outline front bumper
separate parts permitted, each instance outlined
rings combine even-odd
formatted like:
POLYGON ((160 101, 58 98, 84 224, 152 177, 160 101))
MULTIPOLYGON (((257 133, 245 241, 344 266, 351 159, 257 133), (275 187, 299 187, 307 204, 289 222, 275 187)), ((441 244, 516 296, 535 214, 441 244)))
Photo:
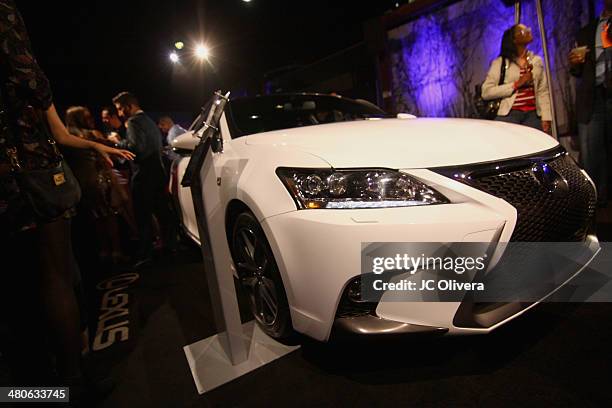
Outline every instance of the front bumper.
MULTIPOLYGON (((588 235, 585 241, 581 244, 583 248, 583 257, 580 262, 573 266, 570 273, 565 275, 565 278, 537 299, 532 301, 498 302, 488 302, 482 303, 476 302, 468 295, 460 302, 396 302, 386 300, 387 292, 382 298, 376 309, 376 315, 392 321, 399 319, 406 315, 406 310, 410 308, 410 313, 414 315, 426 316, 426 319, 417 320, 418 324, 429 322, 428 326, 439 326, 448 329, 448 333, 456 335, 469 334, 484 334, 492 331, 524 313, 538 304, 551 298, 562 288, 574 279, 589 266, 601 250, 599 242, 595 235, 588 235)), ((396 278, 401 279, 402 275, 396 278)), ((490 273, 495 274, 494 270, 490 273)))

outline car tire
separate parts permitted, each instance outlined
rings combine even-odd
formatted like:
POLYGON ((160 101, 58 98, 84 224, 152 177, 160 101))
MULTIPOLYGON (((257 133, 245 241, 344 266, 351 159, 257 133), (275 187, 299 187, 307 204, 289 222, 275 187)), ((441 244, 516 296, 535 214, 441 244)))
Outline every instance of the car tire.
POLYGON ((235 218, 230 239, 231 254, 238 274, 240 286, 247 296, 251 313, 261 330, 274 339, 281 341, 289 341, 294 335, 292 326, 288 302, 282 279, 271 249, 263 230, 254 215, 249 212, 242 212, 235 218))

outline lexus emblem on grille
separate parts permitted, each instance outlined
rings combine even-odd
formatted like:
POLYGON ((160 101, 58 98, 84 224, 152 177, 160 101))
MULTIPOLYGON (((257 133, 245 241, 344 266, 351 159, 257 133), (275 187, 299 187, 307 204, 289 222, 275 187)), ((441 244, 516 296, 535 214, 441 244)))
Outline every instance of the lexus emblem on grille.
POLYGON ((531 169, 531 172, 536 181, 550 193, 559 198, 564 197, 569 193, 569 186, 565 178, 546 163, 540 162, 533 165, 531 169))

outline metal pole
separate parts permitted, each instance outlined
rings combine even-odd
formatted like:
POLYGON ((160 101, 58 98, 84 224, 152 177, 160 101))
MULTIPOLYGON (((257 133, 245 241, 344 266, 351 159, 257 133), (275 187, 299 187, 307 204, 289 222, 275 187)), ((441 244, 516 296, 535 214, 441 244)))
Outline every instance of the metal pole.
POLYGON ((544 55, 544 59, 547 78, 547 82, 549 91, 550 99, 550 103, 552 114, 552 133, 554 138, 558 140, 558 135, 555 104, 554 98, 552 78, 550 67, 550 63, 548 47, 544 22, 541 0, 536 0, 536 4, 538 20, 542 44, 544 55))
POLYGON ((519 24, 521 19, 521 7, 520 0, 516 0, 518 1, 515 1, 515 24, 519 24))

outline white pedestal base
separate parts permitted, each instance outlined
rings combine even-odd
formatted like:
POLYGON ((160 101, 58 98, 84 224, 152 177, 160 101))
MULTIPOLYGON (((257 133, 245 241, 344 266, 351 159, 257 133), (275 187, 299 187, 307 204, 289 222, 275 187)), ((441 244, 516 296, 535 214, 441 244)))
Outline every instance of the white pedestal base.
POLYGON ((273 361, 299 348, 301 346, 286 346, 274 340, 262 332, 253 321, 243 324, 244 341, 247 343, 248 355, 247 361, 234 366, 227 357, 223 348, 220 343, 217 335, 205 339, 183 347, 198 393, 202 394, 211 390, 273 361))

